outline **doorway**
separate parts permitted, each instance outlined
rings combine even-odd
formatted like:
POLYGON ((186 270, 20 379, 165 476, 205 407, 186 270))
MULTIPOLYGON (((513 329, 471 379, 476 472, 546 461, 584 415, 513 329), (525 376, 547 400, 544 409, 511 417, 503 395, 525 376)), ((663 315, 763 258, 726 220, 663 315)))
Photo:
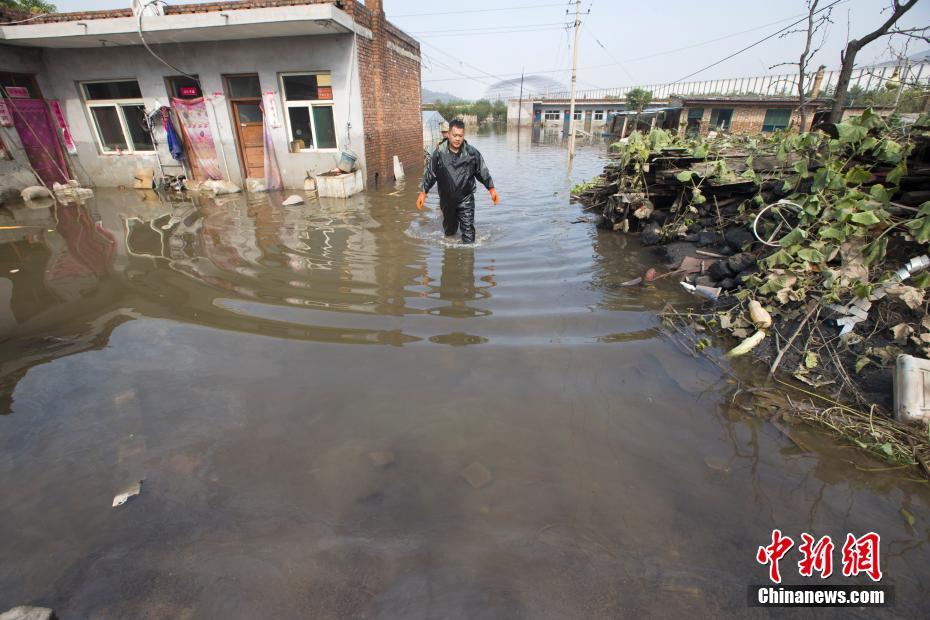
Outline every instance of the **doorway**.
POLYGON ((15 128, 31 166, 44 184, 51 188, 54 183, 66 183, 68 179, 68 165, 59 138, 58 131, 54 123, 47 103, 42 97, 33 75, 1 72, 0 77, 0 94, 8 104, 15 128))
POLYGON ((257 74, 225 75, 226 90, 231 108, 231 113, 237 141, 237 150, 241 169, 245 178, 265 179, 264 162, 264 129, 260 83, 257 74))

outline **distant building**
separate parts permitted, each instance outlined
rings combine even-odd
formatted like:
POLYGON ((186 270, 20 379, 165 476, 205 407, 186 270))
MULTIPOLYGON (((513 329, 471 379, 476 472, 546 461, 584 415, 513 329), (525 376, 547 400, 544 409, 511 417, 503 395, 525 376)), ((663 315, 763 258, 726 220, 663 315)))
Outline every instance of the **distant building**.
MULTIPOLYGON (((29 162, 49 184, 69 177, 103 186, 131 185, 137 168, 158 168, 158 159, 174 174, 181 171, 169 151, 160 107, 170 107, 169 117, 177 123, 179 109, 187 109, 188 134, 183 147, 188 175, 201 179, 218 175, 238 183, 266 175, 267 149, 271 149, 286 187, 303 187, 304 177, 334 169, 343 149, 354 150, 369 184, 393 180, 393 156, 397 154, 408 171, 422 166, 423 132, 420 110, 420 44, 387 21, 380 0, 247 0, 206 4, 168 5, 160 15, 144 13, 142 33, 155 54, 143 47, 132 9, 51 14, 13 25, 27 15, 0 8, 0 82, 9 126, 0 131, 7 152, 22 163, 29 162), (187 74, 164 65, 154 54, 187 74)), ((0 186, 17 176, 10 161, 0 163, 0 186)))
MULTIPOLYGON (((570 99, 527 99, 522 101, 522 111, 519 100, 509 100, 507 114, 508 125, 516 125, 519 117, 521 126, 533 125, 547 129, 567 132, 570 109, 570 99)), ((616 97, 608 99, 592 99, 576 101, 575 114, 576 128, 588 133, 599 133, 609 130, 610 116, 626 108, 626 102, 616 97)))

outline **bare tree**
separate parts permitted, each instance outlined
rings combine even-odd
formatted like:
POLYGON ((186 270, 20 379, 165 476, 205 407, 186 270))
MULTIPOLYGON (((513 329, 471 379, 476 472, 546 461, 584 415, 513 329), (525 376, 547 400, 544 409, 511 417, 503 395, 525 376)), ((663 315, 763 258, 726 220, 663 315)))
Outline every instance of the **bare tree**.
POLYGON ((832 22, 832 5, 825 8, 818 9, 820 0, 807 0, 807 8, 808 12, 806 28, 789 31, 780 36, 783 38, 799 32, 804 33, 805 37, 805 45, 798 62, 784 63, 770 67, 770 69, 784 65, 798 66, 798 75, 797 86, 800 121, 799 131, 802 133, 808 130, 807 91, 808 87, 808 66, 813 58, 822 47, 826 39, 828 25, 832 22), (819 31, 822 31, 821 40, 814 50, 814 40, 819 31))
POLYGON ((841 121, 844 108, 846 95, 858 52, 870 43, 883 36, 890 35, 902 35, 917 38, 925 38, 930 27, 903 29, 892 28, 903 15, 916 5, 919 0, 891 0, 890 9, 891 13, 885 21, 879 28, 858 39, 849 40, 845 49, 841 54, 842 65, 834 95, 834 103, 828 119, 830 123, 837 123, 841 121))

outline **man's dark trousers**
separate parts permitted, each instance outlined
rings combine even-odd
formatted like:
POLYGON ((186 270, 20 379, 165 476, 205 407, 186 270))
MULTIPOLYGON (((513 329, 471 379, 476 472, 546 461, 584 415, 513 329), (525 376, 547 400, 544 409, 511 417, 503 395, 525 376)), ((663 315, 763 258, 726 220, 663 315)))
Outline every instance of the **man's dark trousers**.
POLYGON ((474 221, 475 203, 474 193, 460 203, 450 205, 440 204, 443 217, 443 227, 446 236, 453 236, 460 228, 462 233, 462 241, 467 244, 475 242, 475 230, 474 221))

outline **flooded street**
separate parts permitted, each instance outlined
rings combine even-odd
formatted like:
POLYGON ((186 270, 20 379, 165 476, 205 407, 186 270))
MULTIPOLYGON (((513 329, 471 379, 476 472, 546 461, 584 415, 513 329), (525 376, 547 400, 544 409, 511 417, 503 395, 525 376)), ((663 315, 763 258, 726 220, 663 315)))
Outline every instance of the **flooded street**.
MULTIPOLYGON (((801 532, 832 536, 838 551, 848 532, 881 534, 882 584, 895 586, 895 605, 877 614, 930 617, 930 487, 814 431, 784 430, 732 407, 733 384, 711 362, 684 354, 664 333, 655 314, 667 303, 691 302, 669 278, 652 287, 619 288, 657 262, 634 238, 598 230, 569 198, 571 184, 602 172, 604 145, 580 146, 571 180, 565 174, 565 148, 510 134, 475 136, 502 197, 497 208, 479 186, 474 248, 443 239, 435 189, 421 213, 414 208, 419 170, 401 187, 383 187, 344 201, 330 199, 284 208, 281 195, 241 195, 166 203, 153 193, 101 189, 88 205, 59 207, 58 213, 3 210, 9 223, 35 227, 13 231, 0 249, 4 309, 0 355, 0 610, 23 604, 52 606, 61 618, 606 618, 624 616, 767 617, 770 611, 747 607, 747 586, 767 583, 767 570, 754 559, 776 527, 799 541, 801 532), (142 494, 113 509, 112 497, 142 479, 142 494)), ((816 583, 798 576, 796 548, 781 561, 786 583, 816 583)), ((843 616, 876 616, 876 610, 848 609, 843 616)), ((871 583, 837 574, 828 583, 871 583)))

